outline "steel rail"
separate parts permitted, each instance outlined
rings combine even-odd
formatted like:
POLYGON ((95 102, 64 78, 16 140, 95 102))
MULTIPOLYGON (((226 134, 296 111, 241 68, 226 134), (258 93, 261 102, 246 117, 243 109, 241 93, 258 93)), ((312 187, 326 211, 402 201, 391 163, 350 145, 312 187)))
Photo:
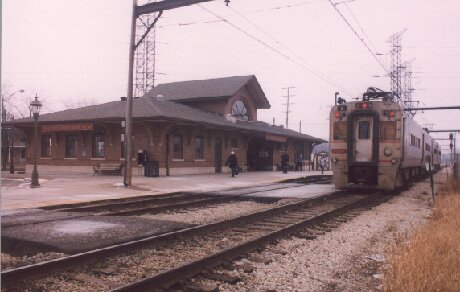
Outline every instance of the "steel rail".
POLYGON ((22 280, 37 278, 44 275, 48 275, 53 272, 64 271, 72 269, 76 267, 100 261, 105 258, 149 246, 153 246, 162 245, 171 240, 179 238, 185 238, 191 235, 214 231, 242 222, 254 220, 261 216, 267 216, 284 212, 306 204, 320 203, 326 199, 342 196, 347 191, 339 191, 325 195, 322 195, 292 203, 234 218, 188 228, 159 235, 152 236, 124 243, 93 250, 64 257, 39 263, 7 270, 1 271, 1 281, 4 287, 10 287, 22 280))

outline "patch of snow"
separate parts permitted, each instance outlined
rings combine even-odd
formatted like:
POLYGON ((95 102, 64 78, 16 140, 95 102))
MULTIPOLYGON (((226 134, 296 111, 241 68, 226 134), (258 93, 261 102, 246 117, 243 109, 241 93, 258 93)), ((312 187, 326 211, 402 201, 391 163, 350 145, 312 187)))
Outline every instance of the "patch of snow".
POLYGON ((57 222, 51 229, 51 232, 55 233, 64 234, 94 233, 104 229, 112 228, 118 226, 118 224, 107 223, 103 222, 92 221, 76 220, 71 221, 57 222))

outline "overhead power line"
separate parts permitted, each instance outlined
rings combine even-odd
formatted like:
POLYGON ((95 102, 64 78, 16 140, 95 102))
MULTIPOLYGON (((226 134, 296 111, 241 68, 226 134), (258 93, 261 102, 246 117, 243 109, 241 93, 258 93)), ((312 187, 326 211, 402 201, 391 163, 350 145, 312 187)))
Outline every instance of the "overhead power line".
POLYGON ((340 16, 347 25, 352 31, 355 35, 371 54, 377 62, 384 70, 385 72, 389 74, 389 73, 386 67, 383 63, 377 56, 376 54, 369 46, 350 23, 347 19, 331 0, 328 0, 329 2, 335 10, 340 16))
MULTIPOLYGON (((284 48, 299 59, 300 60, 313 71, 316 71, 317 74, 322 76, 325 80, 327 80, 338 88, 344 89, 343 88, 340 84, 339 84, 331 80, 323 73, 308 62, 300 55, 284 44, 276 38, 263 29, 258 25, 238 11, 233 8, 229 6, 230 10, 231 10, 236 14, 255 27, 265 35, 271 39, 284 48)), ((299 5, 301 4, 296 4, 299 5)))
MULTIPOLYGON (((337 88, 337 85, 322 76, 308 67, 301 63, 300 63, 281 51, 274 47, 268 44, 259 38, 251 34, 243 29, 232 23, 223 17, 210 10, 202 5, 197 5, 204 10, 218 18, 222 20, 229 25, 242 33, 256 41, 262 45, 269 49, 298 66, 306 70, 320 79, 331 85, 335 88, 337 88)), ((339 88, 344 91, 347 92, 347 90, 343 88, 339 88)))
POLYGON ((373 43, 369 36, 367 34, 364 30, 360 23, 348 5, 347 2, 343 2, 348 11, 363 34, 369 42, 370 46, 373 48, 374 52, 376 52, 376 48, 373 43))

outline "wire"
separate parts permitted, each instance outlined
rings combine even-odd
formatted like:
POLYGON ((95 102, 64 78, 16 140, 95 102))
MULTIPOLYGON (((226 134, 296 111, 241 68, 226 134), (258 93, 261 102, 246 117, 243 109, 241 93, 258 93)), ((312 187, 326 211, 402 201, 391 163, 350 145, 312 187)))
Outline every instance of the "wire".
MULTIPOLYGON (((303 64, 298 62, 276 48, 268 44, 255 36, 251 34, 217 14, 205 7, 199 4, 198 5, 199 7, 218 18, 222 20, 229 25, 242 33, 256 41, 262 45, 295 64, 306 70, 314 75, 320 79, 333 86, 334 87, 338 87, 338 86, 303 64)), ((348 93, 349 94, 347 90, 343 88, 339 87, 342 90, 348 93)))
POLYGON ((376 53, 374 53, 367 43, 364 40, 353 27, 346 18, 340 11, 332 1, 333 0, 328 0, 329 2, 336 11, 347 25, 353 32, 356 36, 371 54, 378 63, 384 70, 387 74, 390 74, 388 70, 381 60, 377 57, 376 53))
POLYGON ((305 5, 327 1, 325 0, 315 0, 313 1, 304 1, 296 4, 292 4, 288 5, 274 7, 266 9, 256 10, 251 12, 257 12, 255 13, 261 12, 277 10, 288 8, 292 8, 305 5))
POLYGON ((258 25, 239 12, 237 11, 233 8, 229 6, 230 10, 231 10, 236 14, 242 18, 262 32, 264 34, 281 46, 287 50, 292 54, 305 63, 306 66, 310 67, 311 70, 314 70, 325 79, 339 88, 344 88, 341 85, 333 81, 326 77, 324 73, 323 73, 308 62, 300 55, 282 43, 263 29, 258 25))
POLYGON ((363 27, 362 27, 352 11, 348 5, 347 2, 343 2, 345 5, 350 14, 363 34, 367 39, 374 50, 375 51, 377 51, 372 41, 365 31, 364 31, 363 27))

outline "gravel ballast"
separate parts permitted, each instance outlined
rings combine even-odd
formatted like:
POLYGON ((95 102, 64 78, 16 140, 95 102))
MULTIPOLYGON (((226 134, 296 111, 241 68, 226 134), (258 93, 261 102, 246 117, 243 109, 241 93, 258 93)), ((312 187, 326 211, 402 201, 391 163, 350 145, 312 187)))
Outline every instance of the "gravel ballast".
MULTIPOLYGON (((427 220, 431 212, 431 194, 428 180, 416 184, 407 191, 403 191, 400 195, 387 202, 359 215, 329 232, 318 237, 314 240, 307 240, 294 237, 282 240, 275 245, 266 248, 284 251, 288 253, 267 264, 250 262, 255 268, 252 274, 241 271, 233 271, 240 275, 241 281, 235 285, 217 283, 221 291, 348 291, 367 291, 380 290, 382 277, 380 269, 385 262, 387 246, 400 236, 406 237, 427 220)), ((436 176, 437 187, 446 180, 444 175, 440 173, 436 176)), ((246 263, 247 258, 236 262, 236 266, 246 263)))

